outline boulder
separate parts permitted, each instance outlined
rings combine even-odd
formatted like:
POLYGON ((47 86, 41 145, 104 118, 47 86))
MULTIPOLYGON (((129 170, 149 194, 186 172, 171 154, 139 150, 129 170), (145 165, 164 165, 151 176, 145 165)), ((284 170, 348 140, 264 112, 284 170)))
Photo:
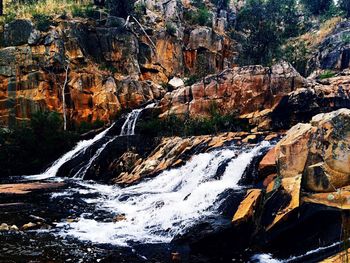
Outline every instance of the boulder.
POLYGON ((260 177, 261 178, 265 178, 268 176, 277 172, 276 163, 276 149, 275 147, 271 149, 270 149, 260 162, 259 165, 258 170, 260 177))
POLYGON ((29 38, 34 28, 32 23, 30 20, 22 19, 17 19, 5 25, 4 32, 4 45, 7 46, 17 46, 25 44, 27 44, 29 38))
POLYGON ((243 222, 245 222, 253 218, 255 208, 259 203, 262 196, 262 190, 260 189, 252 189, 250 190, 249 190, 244 199, 239 206, 232 220, 233 225, 234 224, 239 224, 243 222))
POLYGON ((175 77, 171 79, 168 84, 174 88, 175 89, 176 89, 185 85, 184 81, 180 78, 175 77))
POLYGON ((311 124, 298 124, 290 129, 287 133, 285 137, 277 144, 276 149, 276 156, 278 173, 284 178, 289 177, 293 177, 297 175, 302 174, 304 170, 308 156, 309 150, 309 142, 312 132, 312 128, 311 124))

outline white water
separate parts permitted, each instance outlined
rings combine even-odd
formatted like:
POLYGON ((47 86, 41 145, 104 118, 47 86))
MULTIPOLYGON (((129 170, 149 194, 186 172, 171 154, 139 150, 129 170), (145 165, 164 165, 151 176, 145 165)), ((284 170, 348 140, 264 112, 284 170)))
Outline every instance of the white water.
POLYGON ((104 137, 107 133, 114 125, 114 124, 102 132, 98 134, 93 138, 89 140, 85 140, 78 142, 78 144, 70 151, 65 154, 53 163, 51 167, 50 167, 43 173, 38 175, 26 176, 26 179, 31 180, 42 180, 47 179, 53 177, 55 177, 60 167, 68 161, 75 157, 76 156, 80 153, 84 151, 90 146, 96 142, 104 137))
MULTIPOLYGON (((107 133, 115 124, 112 124, 109 128, 98 134, 94 138, 89 140, 85 140, 78 142, 75 148, 65 154, 53 163, 44 173, 37 175, 26 176, 26 179, 31 180, 42 180, 50 178, 55 177, 60 167, 67 162, 72 159, 92 145, 96 142, 103 138, 107 133)), ((128 114, 126 120, 123 125, 121 131, 120 136, 125 135, 134 135, 137 121, 142 111, 147 108, 151 108, 155 106, 155 103, 153 103, 148 105, 144 108, 134 110, 128 114)), ((73 177, 79 179, 83 179, 87 171, 91 165, 98 157, 108 144, 114 140, 112 137, 109 141, 102 145, 90 159, 88 163, 81 168, 79 170, 73 177)))
POLYGON ((136 109, 129 113, 125 122, 122 127, 120 135, 122 136, 129 135, 135 135, 135 130, 136 124, 140 115, 143 110, 149 108, 153 108, 155 105, 155 103, 147 105, 145 108, 137 109, 136 109))
POLYGON ((178 234, 183 234, 188 228, 210 216, 219 214, 218 208, 220 204, 220 195, 228 189, 239 189, 238 183, 245 169, 250 163, 253 157, 264 147, 268 146, 268 142, 264 142, 259 146, 241 153, 238 149, 224 149, 196 155, 182 167, 165 171, 156 177, 133 186, 122 188, 115 186, 110 186, 80 182, 80 185, 86 188, 92 193, 99 193, 99 197, 84 199, 88 203, 96 205, 96 210, 117 215, 122 213, 127 219, 119 222, 101 222, 94 220, 94 214, 83 214, 78 222, 70 223, 61 222, 58 226, 62 228, 60 235, 65 236, 72 236, 84 240, 99 243, 107 243, 122 246, 126 246, 132 242, 152 243, 169 242, 178 234), (224 173, 220 179, 214 179, 219 166, 226 160, 231 160, 228 164, 224 173))
MULTIPOLYGON (((120 136, 126 136, 135 135, 135 129, 138 119, 140 115, 143 110, 148 108, 152 108, 156 105, 154 103, 148 105, 144 108, 134 110, 128 114, 126 120, 123 125, 121 131, 120 136)), ((72 177, 75 178, 80 179, 84 179, 85 176, 88 170, 91 166, 92 164, 100 155, 107 146, 107 145, 111 143, 115 138, 112 138, 102 145, 90 159, 88 163, 84 166, 78 170, 78 172, 72 177)))

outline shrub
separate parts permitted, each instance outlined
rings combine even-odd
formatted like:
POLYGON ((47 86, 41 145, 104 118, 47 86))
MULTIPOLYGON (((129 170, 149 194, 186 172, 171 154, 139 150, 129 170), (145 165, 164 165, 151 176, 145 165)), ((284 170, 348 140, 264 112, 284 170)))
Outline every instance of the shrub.
POLYGON ((211 24, 211 20, 212 16, 208 9, 206 7, 203 7, 199 8, 195 17, 195 23, 196 23, 202 26, 209 26, 211 24))
POLYGON ((10 175, 20 175, 38 173, 50 163, 74 146, 78 138, 76 133, 62 130, 62 120, 60 114, 53 112, 40 112, 33 114, 30 123, 21 125, 10 131, 6 132, 2 131, 0 134, 1 139, 0 142, 0 172, 1 176, 10 175))
POLYGON ((307 67, 308 61, 310 57, 311 52, 307 47, 304 41, 299 42, 287 45, 284 49, 283 55, 283 59, 287 61, 293 65, 293 66, 301 75, 306 76, 307 74, 307 67))
POLYGON ((170 35, 175 35, 176 33, 176 29, 173 23, 169 22, 167 22, 166 25, 166 32, 170 35))
POLYGON ((135 4, 134 9, 133 11, 136 18, 140 19, 146 12, 146 7, 144 3, 137 3, 139 4, 135 4))
POLYGON ((331 78, 335 76, 336 74, 333 72, 329 70, 326 70, 326 71, 319 75, 318 78, 322 80, 325 79, 331 78))
POLYGON ((192 75, 188 77, 185 81, 185 86, 191 86, 201 80, 201 79, 202 78, 197 75, 192 75))
POLYGON ((188 10, 188 9, 184 11, 184 19, 190 23, 191 24, 195 24, 203 26, 210 26, 211 24, 212 15, 211 13, 205 5, 201 6, 195 11, 191 10, 188 10))
POLYGON ((77 131, 79 134, 83 134, 92 130, 98 129, 103 127, 105 124, 104 122, 98 119, 92 123, 83 121, 84 122, 81 122, 77 130, 77 131))
POLYGON ((73 17, 93 18, 95 14, 95 10, 93 6, 94 5, 89 5, 83 6, 75 5, 77 6, 73 6, 71 12, 73 17))
POLYGON ((297 10, 297 5, 295 0, 287 0, 283 1, 277 0, 247 0, 246 4, 239 12, 237 18, 237 25, 236 29, 242 32, 246 36, 244 41, 242 43, 242 51, 239 56, 239 60, 241 64, 254 64, 271 65, 271 64, 278 53, 285 40, 291 37, 297 36, 300 32, 300 19, 297 10))
POLYGON ((345 13, 347 17, 350 17, 350 1, 348 0, 340 0, 340 7, 345 13))
POLYGON ((333 0, 303 0, 301 1, 307 11, 314 15, 320 15, 326 13, 330 8, 333 3, 333 0))
POLYGON ((138 133, 150 136, 158 137, 159 136, 182 136, 203 135, 212 134, 220 132, 234 131, 249 130, 249 126, 248 122, 238 119, 235 114, 229 114, 223 115, 219 112, 215 103, 210 108, 210 117, 191 118, 188 116, 179 117, 171 113, 166 119, 159 119, 157 115, 151 116, 151 118, 145 120, 141 120, 137 125, 138 133))
POLYGON ((45 14, 38 13, 34 13, 36 14, 33 14, 33 19, 35 23, 37 29, 41 31, 47 31, 49 28, 51 24, 51 17, 45 14))

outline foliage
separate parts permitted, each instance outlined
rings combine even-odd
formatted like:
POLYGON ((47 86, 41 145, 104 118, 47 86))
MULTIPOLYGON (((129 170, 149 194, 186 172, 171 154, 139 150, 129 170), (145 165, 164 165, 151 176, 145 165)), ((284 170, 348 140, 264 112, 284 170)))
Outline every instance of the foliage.
POLYGON ((307 74, 307 64, 311 54, 305 43, 306 42, 300 41, 299 42, 287 45, 284 49, 283 55, 283 59, 287 61, 293 65, 293 66, 301 75, 306 76, 307 74))
POLYGON ((191 86, 201 80, 201 79, 202 78, 197 75, 192 75, 188 77, 185 81, 185 86, 191 86))
POLYGON ((223 9, 227 9, 229 6, 230 0, 211 0, 212 3, 215 4, 218 8, 223 9))
POLYGON ((63 12, 70 15, 74 13, 76 17, 78 14, 82 14, 85 17, 90 16, 92 9, 92 5, 90 0, 46 0, 24 1, 26 2, 15 0, 4 0, 4 15, 1 22, 8 23, 17 18, 33 19, 39 22, 39 27, 47 27, 49 17, 56 15, 62 15, 63 12))
POLYGON ((273 59, 279 51, 280 46, 284 43, 286 39, 296 36, 300 33, 300 18, 298 14, 296 0, 287 0, 283 1, 277 0, 248 0, 245 6, 239 11, 237 19, 237 29, 245 34, 246 38, 242 45, 242 51, 239 59, 242 64, 258 64, 267 65, 271 64, 273 59))
POLYGON ((210 115, 207 117, 191 118, 189 116, 181 117, 171 114, 164 119, 159 119, 157 115, 153 116, 147 120, 140 121, 137 128, 139 133, 145 135, 158 137, 159 136, 185 136, 200 135, 215 134, 219 132, 249 130, 249 124, 237 118, 235 114, 228 114, 222 115, 218 110, 217 106, 214 102, 209 109, 210 115))
POLYGON ((137 3, 136 5, 135 3, 134 10, 134 14, 136 18, 140 19, 146 12, 146 7, 144 3, 137 3))
POLYGON ((47 31, 49 28, 51 24, 51 16, 45 14, 39 13, 34 13, 33 15, 33 19, 35 23, 37 29, 41 31, 47 31))
POLYGON ((0 135, 0 173, 2 176, 7 175, 19 175, 31 173, 37 173, 51 162, 73 147, 78 138, 77 133, 68 132, 62 130, 62 120, 60 114, 53 112, 38 112, 33 115, 29 125, 21 125, 10 131, 1 130, 0 135))
POLYGON ((170 35, 175 35, 176 33, 176 29, 173 23, 169 22, 167 22, 166 25, 166 32, 170 35))
POLYGON ((324 72, 317 77, 322 80, 325 79, 331 78, 335 76, 336 74, 333 72, 329 70, 328 70, 324 72))
POLYGON ((314 15, 319 15, 323 14, 328 11, 333 3, 333 0, 301 0, 301 2, 304 6, 307 11, 314 15))
POLYGON ((98 129, 103 127, 106 124, 103 121, 98 119, 91 123, 89 122, 84 122, 86 121, 81 122, 77 130, 77 131, 79 134, 83 134, 88 132, 92 130, 98 129))
POLYGON ((106 3, 111 15, 115 15, 114 16, 126 18, 129 15, 133 13, 135 8, 134 6, 135 0, 107 0, 106 3))
POLYGON ((347 17, 350 17, 350 1, 348 0, 340 0, 340 7, 345 13, 347 17))
POLYGON ((199 5, 199 6, 196 11, 190 10, 188 10, 188 9, 184 11, 184 19, 188 21, 191 24, 195 24, 203 26, 210 26, 212 17, 212 15, 211 13, 205 5, 199 5))
POLYGON ((73 6, 72 10, 71 11, 73 17, 93 18, 95 13, 95 9, 94 9, 93 5, 89 4, 91 5, 79 6, 73 6))

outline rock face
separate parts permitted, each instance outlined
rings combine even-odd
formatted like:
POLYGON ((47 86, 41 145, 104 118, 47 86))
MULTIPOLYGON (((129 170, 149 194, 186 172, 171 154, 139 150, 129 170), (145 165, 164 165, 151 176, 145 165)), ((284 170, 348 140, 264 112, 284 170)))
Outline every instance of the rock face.
POLYGON ((235 111, 240 115, 268 110, 272 110, 280 101, 282 97, 295 90, 303 87, 306 83, 305 79, 300 76, 290 64, 286 63, 282 63, 269 68, 258 66, 237 67, 232 69, 228 69, 217 75, 208 77, 203 81, 195 84, 190 87, 185 87, 167 94, 162 101, 162 105, 165 111, 164 115, 171 113, 182 115, 188 114, 191 116, 208 115, 211 107, 215 102, 222 113, 227 113, 235 111))
POLYGON ((313 58, 309 63, 309 71, 317 69, 332 70, 336 70, 341 71, 350 67, 350 42, 349 38, 350 32, 350 21, 345 21, 338 24, 334 30, 329 36, 325 38, 318 48, 317 52, 313 58))
POLYGON ((13 34, 14 27, 19 23, 29 24, 28 21, 15 21, 5 29, 4 36, 5 43, 16 45, 0 49, 0 113, 2 125, 10 124, 29 119, 32 112, 45 109, 62 112, 62 93, 64 89, 69 121, 93 121, 99 119, 105 121, 109 121, 122 109, 138 107, 145 102, 160 98, 164 92, 160 86, 148 81, 133 82, 132 78, 140 73, 139 65, 137 60, 138 46, 138 41, 132 33, 121 30, 116 27, 99 27, 92 22, 63 21, 58 20, 58 26, 48 32, 36 32, 29 25, 23 28, 29 34, 21 36, 21 40, 13 39, 19 36, 13 34), (35 45, 29 44, 32 38, 37 39, 35 45), (123 74, 131 76, 124 78, 123 74), (118 73, 112 74, 115 69, 118 73), (22 43, 26 37, 26 43, 22 43))
MULTIPOLYGON (((31 113, 40 110, 51 110, 62 112, 62 94, 64 91, 69 121, 74 122, 102 120, 109 121, 122 110, 138 107, 148 101, 163 98, 164 90, 159 84, 166 83, 172 78, 193 74, 205 64, 211 71, 216 73, 232 65, 236 55, 232 40, 223 33, 218 33, 214 27, 200 27, 196 25, 188 25, 182 16, 184 5, 179 1, 147 1, 145 14, 139 18, 145 32, 132 18, 127 25, 125 19, 113 16, 97 21, 90 19, 55 19, 47 32, 38 31, 30 20, 16 20, 5 26, 4 32, 0 32, 2 41, 0 45, 0 125, 12 125, 30 119, 31 113)), ((124 16, 119 8, 114 8, 116 15, 124 16)), ((193 8, 190 4, 187 8, 193 8)))
MULTIPOLYGON (((311 225, 316 223, 316 214, 321 214, 325 217, 333 218, 336 228, 332 228, 331 233, 325 240, 331 243, 335 240, 334 236, 341 231, 341 217, 334 218, 335 214, 339 215, 340 211, 349 209, 350 185, 350 109, 341 109, 333 112, 316 115, 309 124, 299 124, 291 128, 283 139, 261 160, 260 169, 266 167, 266 163, 272 165, 269 160, 274 156, 277 173, 265 188, 255 190, 249 193, 234 216, 233 223, 238 224, 245 224, 244 222, 253 222, 259 229, 255 231, 269 240, 270 244, 275 244, 283 240, 285 245, 289 242, 282 238, 292 231, 296 234, 302 231, 308 232, 310 236, 317 236, 318 229, 312 230, 311 225), (262 197, 257 194, 251 194, 262 190, 262 197), (262 199, 257 207, 255 199, 262 199), (257 208, 252 212, 253 207, 257 208)), ((262 180, 268 176, 265 170, 262 180)), ((276 171, 270 171, 271 176, 276 171)))

